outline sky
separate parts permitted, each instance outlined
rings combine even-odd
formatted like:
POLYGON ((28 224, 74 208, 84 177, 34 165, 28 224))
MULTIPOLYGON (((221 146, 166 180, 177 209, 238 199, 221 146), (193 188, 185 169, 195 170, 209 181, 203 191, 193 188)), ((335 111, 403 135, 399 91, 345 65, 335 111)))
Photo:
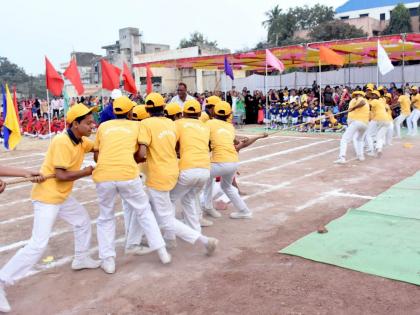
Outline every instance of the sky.
POLYGON ((114 43, 118 38, 118 29, 126 27, 137 27, 143 35, 143 42, 169 44, 172 49, 176 48, 182 38, 188 38, 193 31, 202 32, 209 40, 218 42, 220 48, 227 48, 233 51, 246 48, 251 48, 266 38, 266 31, 261 23, 265 20, 265 12, 271 9, 277 4, 285 10, 292 6, 313 5, 317 3, 328 5, 340 6, 347 1, 337 0, 333 1, 329 0, 310 1, 304 0, 285 1, 275 0, 168 0, 121 0, 115 1, 91 0, 16 0, 2 2, 0 24, 0 55, 19 65, 29 74, 39 74, 45 72, 44 55, 48 57, 58 70, 61 63, 69 62, 71 51, 91 52, 102 55, 106 52, 100 47, 114 43))

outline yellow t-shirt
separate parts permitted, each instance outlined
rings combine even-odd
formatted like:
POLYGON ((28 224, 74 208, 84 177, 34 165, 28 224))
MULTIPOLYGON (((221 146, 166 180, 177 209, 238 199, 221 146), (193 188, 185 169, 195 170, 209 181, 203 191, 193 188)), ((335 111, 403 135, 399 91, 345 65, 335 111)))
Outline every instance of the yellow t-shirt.
POLYGON ((94 147, 94 151, 99 151, 97 165, 93 173, 93 180, 96 182, 119 181, 126 181, 136 179, 139 175, 139 169, 137 164, 134 159, 134 153, 138 150, 139 122, 122 119, 115 119, 104 122, 100 125, 97 131, 94 147))
POLYGON ((199 120, 203 122, 204 123, 208 121, 209 119, 210 121, 210 118, 208 114, 206 114, 208 113, 204 111, 201 113, 201 117, 200 115, 199 120))
POLYGON ((387 114, 388 118, 387 116, 387 121, 393 122, 392 111, 390 107, 387 103, 385 103, 385 107, 387 114))
POLYGON ((180 154, 179 169, 182 170, 196 168, 210 168, 209 144, 210 138, 210 130, 204 123, 197 119, 185 118, 175 121, 177 132, 179 136, 180 154))
MULTIPOLYGON (((83 162, 85 154, 93 150, 93 142, 84 136, 79 144, 74 144, 66 132, 55 137, 48 149, 46 156, 40 171, 45 176, 54 174, 56 173, 55 169, 57 168, 64 169, 68 171, 79 171, 83 162)), ((72 190, 74 181, 60 181, 54 178, 34 185, 31 194, 31 199, 49 204, 60 204, 64 202, 70 194, 72 190)))
POLYGON ((349 120, 358 121, 360 121, 367 124, 369 122, 370 114, 370 109, 368 101, 364 98, 360 98, 356 99, 352 99, 350 102, 349 106, 349 110, 353 108, 357 105, 362 101, 364 101, 365 105, 353 111, 349 112, 348 117, 349 120))
POLYGON ((415 108, 420 110, 420 94, 418 93, 415 95, 411 96, 411 102, 414 103, 415 108))
POLYGON ((210 129, 210 143, 212 151, 212 155, 211 162, 215 163, 219 163, 238 162, 238 154, 234 146, 235 130, 233 125, 227 122, 217 119, 212 119, 205 123, 210 129))
POLYGON ((386 103, 383 101, 379 99, 375 99, 370 102, 372 114, 372 120, 377 121, 388 121, 389 117, 386 110, 386 103))
POLYGON ((400 95, 398 99, 398 103, 400 103, 401 108, 401 112, 403 115, 407 115, 407 116, 411 114, 411 103, 409 97, 406 95, 400 95))
POLYGON ((147 146, 147 159, 146 163, 147 175, 146 185, 149 187, 159 191, 171 191, 175 186, 179 177, 178 161, 175 149, 178 138, 175 123, 169 119, 164 117, 152 117, 140 122, 140 132, 138 142, 147 146))

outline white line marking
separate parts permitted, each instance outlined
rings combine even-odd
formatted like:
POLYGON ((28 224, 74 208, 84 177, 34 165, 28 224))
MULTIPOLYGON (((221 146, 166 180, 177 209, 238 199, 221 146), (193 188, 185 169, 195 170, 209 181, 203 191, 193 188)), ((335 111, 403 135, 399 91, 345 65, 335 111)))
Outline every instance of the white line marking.
POLYGON ((0 162, 1 161, 13 160, 21 158, 26 158, 34 156, 45 156, 45 154, 43 153, 31 153, 27 155, 25 155, 12 157, 4 158, 0 158, 0 162))
POLYGON ((332 193, 331 195, 334 196, 341 197, 358 198, 362 199, 371 200, 375 199, 376 197, 364 195, 350 193, 344 192, 343 193, 341 189, 340 190, 332 193))
POLYGON ((241 180, 240 182, 241 186, 242 184, 244 185, 255 186, 264 188, 268 188, 272 186, 273 185, 267 184, 259 183, 244 181, 241 180))
MULTIPOLYGON (((296 142, 296 140, 285 140, 287 141, 273 142, 268 144, 257 146, 253 146, 250 148, 246 148, 240 151, 240 153, 244 152, 248 152, 252 151, 266 147, 267 147, 275 145, 288 143, 292 142, 296 142)), ((257 142, 259 141, 258 139, 257 142)), ((302 140, 301 138, 300 140, 302 140)))
POLYGON ((318 197, 312 199, 308 201, 302 205, 296 207, 295 212, 299 212, 314 205, 319 202, 323 201, 331 197, 332 195, 333 194, 338 192, 340 190, 334 190, 326 192, 323 193, 318 197))
POLYGON ((330 142, 333 140, 323 140, 325 141, 321 141, 300 146, 292 148, 278 152, 266 155, 253 158, 239 162, 241 165, 258 161, 267 159, 275 156, 284 155, 297 151, 298 151, 314 146, 330 142))
POLYGON ((297 164, 301 162, 307 161, 333 152, 338 150, 338 148, 334 148, 323 152, 311 155, 306 156, 306 157, 289 162, 276 166, 269 168, 263 169, 247 175, 242 176, 238 176, 240 181, 244 179, 250 178, 264 173, 276 170, 289 166, 297 164))

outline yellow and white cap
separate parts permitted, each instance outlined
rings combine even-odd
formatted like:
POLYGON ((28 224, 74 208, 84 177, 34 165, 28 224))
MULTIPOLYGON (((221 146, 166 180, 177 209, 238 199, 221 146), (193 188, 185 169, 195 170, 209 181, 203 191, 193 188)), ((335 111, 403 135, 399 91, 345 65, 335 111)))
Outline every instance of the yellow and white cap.
POLYGON ((96 113, 97 109, 96 107, 92 107, 90 108, 85 105, 81 103, 79 103, 72 106, 71 106, 66 115, 66 121, 69 125, 70 124, 76 119, 79 117, 85 116, 86 115, 94 111, 95 111, 96 113))
POLYGON ((232 110, 230 104, 224 101, 221 101, 216 104, 214 109, 214 113, 219 116, 228 116, 231 114, 232 110))
POLYGON ((189 100, 184 103, 184 105, 183 112, 185 113, 196 114, 201 112, 201 107, 200 103, 196 100, 195 99, 193 100, 189 100))

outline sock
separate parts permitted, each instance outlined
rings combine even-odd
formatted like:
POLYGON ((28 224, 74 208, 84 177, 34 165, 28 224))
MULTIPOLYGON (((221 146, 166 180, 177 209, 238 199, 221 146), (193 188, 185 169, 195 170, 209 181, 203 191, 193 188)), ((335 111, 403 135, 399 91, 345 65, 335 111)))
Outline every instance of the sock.
POLYGON ((168 255, 166 248, 167 247, 162 247, 157 250, 157 251, 159 255, 159 256, 164 255, 168 255))
POLYGON ((209 245, 208 244, 208 237, 201 235, 200 235, 198 239, 198 241, 204 245, 205 246, 209 245))

